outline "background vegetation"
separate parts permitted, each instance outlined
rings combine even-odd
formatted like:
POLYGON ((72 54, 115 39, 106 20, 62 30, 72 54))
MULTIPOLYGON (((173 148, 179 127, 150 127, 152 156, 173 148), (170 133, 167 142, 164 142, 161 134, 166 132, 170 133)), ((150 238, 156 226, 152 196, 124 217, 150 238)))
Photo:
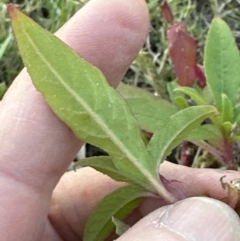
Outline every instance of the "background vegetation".
POLYGON ((7 10, 7 4, 11 2, 12 3, 16 3, 19 7, 19 8, 32 17, 35 21, 39 22, 42 26, 52 32, 54 32, 59 28, 79 9, 89 0, 27 0, 26 0, 0 0, 0 83, 5 83, 8 87, 14 79, 18 72, 23 68, 23 64, 19 55, 16 44, 13 38, 12 33, 10 26, 10 21, 7 10))
MULTIPOLYGON (((77 11, 89 0, 0 0, 0 100, 3 93, 10 85, 23 66, 10 26, 10 20, 7 11, 7 3, 12 2, 18 4, 19 8, 30 16, 42 26, 52 32, 54 32, 59 28, 77 11)), ((151 22, 151 29, 145 45, 137 58, 130 67, 124 78, 124 82, 147 89, 167 99, 168 97, 165 83, 176 79, 176 78, 169 55, 167 36, 167 30, 172 26, 164 20, 160 6, 162 2, 161 0, 148 0, 151 22)), ((187 24, 189 33, 197 39, 198 43, 198 63, 203 65, 203 52, 206 35, 213 16, 213 12, 212 5, 215 9, 228 24, 233 32, 239 48, 240 48, 240 0, 211 0, 207 1, 189 0, 168 0, 174 15, 175 22, 182 21, 187 24)))
MULTIPOLYGON (((9 86, 23 66, 14 40, 10 26, 10 20, 7 11, 7 3, 12 2, 18 4, 20 8, 47 29, 53 33, 60 27, 79 9, 89 0, 44 0, 40 1, 36 0, 0 0, 0 83, 4 83, 9 86)), ((160 6, 161 1, 157 0, 148 0, 148 2, 151 18, 151 30, 146 43, 142 51, 132 65, 126 75, 124 81, 142 87, 153 88, 164 95, 164 81, 170 81, 175 78, 168 52, 168 44, 166 36, 167 30, 170 26, 163 19, 160 6)), ((187 24, 189 32, 198 40, 198 63, 202 63, 203 50, 206 34, 213 16, 213 12, 209 1, 185 0, 169 0, 168 2, 172 9, 175 17, 175 21, 183 21, 187 24)), ((218 0, 218 11, 223 19, 229 24, 234 33, 238 46, 240 47, 240 0, 218 0)))

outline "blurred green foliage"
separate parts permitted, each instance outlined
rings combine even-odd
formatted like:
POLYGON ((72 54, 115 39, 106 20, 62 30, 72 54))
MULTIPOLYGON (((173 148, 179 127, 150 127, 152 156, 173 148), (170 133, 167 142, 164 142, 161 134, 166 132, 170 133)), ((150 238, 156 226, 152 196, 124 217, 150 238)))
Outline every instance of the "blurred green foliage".
POLYGON ((22 68, 23 68, 23 64, 18 51, 16 43, 13 38, 11 29, 10 25, 10 21, 7 10, 7 4, 11 2, 17 4, 20 9, 36 21, 45 28, 51 32, 55 32, 59 28, 76 12, 89 0, 27 0, 0 0, 0 83, 5 83, 8 87, 22 68))
MULTIPOLYGON (((9 86, 23 66, 21 59, 18 52, 17 47, 11 32, 10 21, 7 11, 7 3, 12 2, 18 4, 21 10, 31 16, 34 20, 38 22, 45 28, 54 33, 60 27, 78 10, 89 0, 4 0, 0 0, 0 83, 4 83, 9 86)), ((168 98, 166 87, 166 83, 175 79, 175 76, 169 56, 168 52, 167 31, 171 26, 164 21, 161 10, 159 6, 162 1, 158 0, 148 0, 151 22, 151 27, 148 39, 138 57, 131 66, 124 79, 125 82, 148 89, 157 93, 163 97, 168 98)), ((203 57, 203 51, 206 35, 211 21, 213 17, 213 11, 211 7, 210 1, 186 0, 167 0, 174 14, 175 21, 183 21, 187 24, 189 32, 198 40, 198 62, 202 65, 203 57)), ((229 25, 232 30, 238 45, 240 47, 240 0, 218 0, 217 12, 229 25)))
MULTIPOLYGON (((172 26, 164 20, 160 6, 161 0, 148 0, 151 22, 151 27, 149 36, 144 47, 126 75, 125 82, 142 87, 146 87, 164 98, 168 98, 166 83, 176 79, 176 78, 168 52, 167 31, 172 26)), ((189 32, 198 42, 198 54, 197 59, 199 64, 203 65, 203 55, 206 36, 211 22, 214 16, 214 12, 211 5, 211 1, 185 0, 167 0, 174 14, 174 22, 182 21, 186 23, 189 32)), ((218 2, 215 10, 228 24, 233 32, 235 38, 237 42, 238 47, 240 47, 240 0, 218 0, 218 2)))

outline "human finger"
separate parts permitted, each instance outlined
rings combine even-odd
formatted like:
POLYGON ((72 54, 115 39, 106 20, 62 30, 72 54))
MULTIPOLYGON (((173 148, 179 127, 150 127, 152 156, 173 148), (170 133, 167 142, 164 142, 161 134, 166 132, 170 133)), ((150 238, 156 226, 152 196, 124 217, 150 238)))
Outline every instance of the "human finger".
MULTIPOLYGON (((13 240, 13 237, 20 237, 25 241, 38 239, 45 226, 51 194, 53 189, 81 146, 81 143, 67 126, 58 119, 46 103, 42 96, 34 87, 26 71, 25 70, 16 78, 0 105, 0 130, 1 142, 0 163, 1 183, 5 184, 0 187, 1 195, 1 206, 0 213, 3 218, 4 222, 0 222, 0 229, 4 235, 4 240, 13 240), (11 230, 14 225, 14 232, 7 232, 4 230, 11 230), (11 212, 5 212, 10 208, 11 212)), ((148 33, 149 22, 147 9, 144 0, 123 1, 119 0, 112 1, 98 0, 92 0, 71 19, 57 34, 61 38, 78 53, 101 69, 111 84, 115 87, 142 46, 148 33)))
MULTIPOLYGON (((70 236, 72 240, 77 240, 83 236, 84 228, 89 217, 93 211, 105 195, 125 184, 119 183, 114 181, 108 177, 90 168, 83 168, 73 172, 69 172, 63 176, 53 193, 53 197, 51 205, 49 218, 57 231, 64 237, 70 236), (71 235, 77 235, 76 237, 72 237, 71 235)), ((220 179, 222 176, 227 175, 228 181, 235 179, 239 174, 237 171, 225 171, 210 169, 195 169, 188 167, 173 164, 165 161, 160 167, 160 174, 164 176, 171 184, 168 188, 177 199, 182 200, 190 197, 205 196, 224 201, 228 196, 228 191, 224 189, 221 184, 220 179)), ((130 217, 132 224, 152 211, 169 204, 159 196, 159 199, 153 198, 149 198, 145 199, 139 208, 130 217)))
POLYGON ((232 208, 220 201, 205 197, 196 197, 192 198, 189 198, 171 205, 165 206, 151 213, 142 219, 119 238, 116 241, 126 241, 130 240, 145 241, 149 240, 154 241, 162 240, 175 241, 186 241, 190 240, 195 241, 209 241, 207 240, 216 241, 236 241, 240 240, 240 221, 238 216, 232 208))

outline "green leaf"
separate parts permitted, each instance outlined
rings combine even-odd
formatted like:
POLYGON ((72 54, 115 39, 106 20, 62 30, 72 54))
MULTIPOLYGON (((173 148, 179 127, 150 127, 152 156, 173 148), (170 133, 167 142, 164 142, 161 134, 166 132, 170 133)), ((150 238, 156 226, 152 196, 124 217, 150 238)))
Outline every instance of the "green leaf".
POLYGON ((152 191, 159 192, 164 189, 161 185, 157 174, 149 171, 150 156, 149 156, 142 138, 138 123, 133 116, 130 109, 123 99, 107 82, 101 71, 83 59, 68 46, 55 36, 43 29, 37 24, 23 14, 12 4, 9 4, 9 10, 14 31, 23 60, 35 86, 43 95, 47 102, 59 118, 65 122, 74 132, 78 138, 101 148, 108 152, 115 159, 120 160, 124 159, 129 164, 127 166, 120 163, 117 168, 122 172, 133 173, 137 181, 152 191), (132 167, 132 171, 128 169, 132 167))
POLYGON ((157 99, 159 99, 160 98, 154 95, 154 94, 150 92, 132 85, 126 84, 125 84, 121 82, 118 86, 116 90, 117 90, 126 101, 130 99, 134 99, 143 98, 147 100, 153 101, 157 99))
POLYGON ((233 129, 233 126, 231 122, 227 121, 225 122, 224 122, 222 126, 223 130, 223 134, 228 137, 230 136, 233 129))
POLYGON ((239 142, 240 140, 240 135, 236 135, 229 137, 229 141, 230 140, 234 142, 239 142))
POLYGON ((175 114, 177 110, 171 103, 156 96, 149 92, 136 87, 124 84, 120 84, 117 89, 117 90, 124 98, 127 103, 130 107, 135 117, 139 123, 142 129, 150 132, 154 132, 159 129, 160 129, 163 124, 171 115, 175 114))
POLYGON ((0 60, 1 60, 9 45, 12 39, 12 34, 9 34, 8 36, 0 46, 0 60))
POLYGON ((124 222, 117 218, 113 217, 112 216, 112 221, 116 227, 116 234, 120 236, 124 233, 130 228, 129 225, 125 224, 124 222))
POLYGON ((159 0, 152 0, 148 3, 148 7, 149 11, 151 11, 155 9, 157 6, 158 8, 159 2, 159 0))
POLYGON ((207 78, 207 81, 210 86, 213 93, 218 110, 222 112, 222 94, 226 94, 232 103, 232 106, 236 107, 235 106, 238 100, 240 87, 240 58, 238 49, 236 45, 235 40, 227 24, 223 20, 216 16, 213 21, 209 30, 205 47, 204 62, 205 69, 207 78))
POLYGON ((118 189, 105 197, 95 210, 88 221, 84 234, 83 241, 101 241, 105 240, 114 229, 114 225, 112 222, 112 218, 113 216, 121 220, 127 217, 134 209, 138 207, 142 200, 142 197, 152 196, 150 193, 140 187, 134 186, 127 186, 118 189))
POLYGON ((153 136, 148 146, 148 150, 153 159, 152 163, 154 164, 153 168, 155 171, 160 164, 173 149, 183 141, 184 141, 192 130, 200 125, 206 118, 218 113, 217 110, 212 106, 193 106, 188 108, 187 108, 180 111, 171 117, 169 121, 162 130, 157 131, 153 136))
POLYGON ((184 93, 183 93, 179 91, 174 91, 177 89, 181 87, 178 83, 177 80, 175 80, 168 83, 167 84, 167 88, 171 102, 176 106, 179 108, 177 109, 183 109, 189 107, 189 105, 185 97, 184 93))
POLYGON ((187 95, 193 99, 198 105, 207 105, 207 104, 196 90, 192 88, 188 87, 178 87, 180 88, 176 88, 175 91, 179 91, 187 95))
POLYGON ((86 167, 88 166, 93 168, 98 171, 107 175, 113 179, 117 181, 119 181, 131 183, 137 183, 134 180, 134 175, 130 177, 130 179, 123 175, 122 172, 119 171, 114 164, 112 157, 106 156, 99 156, 97 157, 91 157, 84 159, 80 160, 77 162, 75 164, 73 168, 76 169, 79 167, 86 167))
POLYGON ((204 87, 205 88, 201 90, 201 96, 206 103, 210 104, 214 104, 214 97, 211 89, 209 85, 208 85, 204 87))
POLYGON ((185 98, 181 96, 177 96, 175 99, 175 103, 182 109, 190 107, 189 106, 189 105, 186 99, 185 98))
POLYGON ((215 146, 220 146, 222 142, 222 134, 218 128, 215 125, 211 124, 205 124, 199 126, 190 132, 186 139, 190 141, 196 141, 205 140, 211 143, 215 146))
POLYGON ((232 103, 227 95, 223 93, 222 96, 222 110, 221 115, 222 113, 222 118, 223 122, 233 122, 234 115, 234 111, 233 108, 232 103))
POLYGON ((167 85, 167 89, 171 103, 172 103, 177 106, 179 105, 176 102, 176 98, 179 97, 183 98, 186 101, 184 98, 184 94, 180 92, 175 92, 175 89, 179 87, 180 87, 180 86, 177 81, 178 80, 173 80, 175 81, 168 82, 167 85))

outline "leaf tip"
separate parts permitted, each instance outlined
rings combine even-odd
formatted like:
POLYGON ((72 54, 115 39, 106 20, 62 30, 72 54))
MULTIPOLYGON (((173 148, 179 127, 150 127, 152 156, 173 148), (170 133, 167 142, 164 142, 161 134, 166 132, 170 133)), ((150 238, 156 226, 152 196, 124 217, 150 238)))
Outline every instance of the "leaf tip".
POLYGON ((217 24, 225 25, 226 27, 227 24, 221 17, 217 16, 215 17, 214 17, 212 21, 212 25, 217 24))
POLYGON ((8 9, 9 14, 12 19, 16 14, 18 10, 15 4, 11 3, 7 5, 9 6, 7 7, 8 9))

